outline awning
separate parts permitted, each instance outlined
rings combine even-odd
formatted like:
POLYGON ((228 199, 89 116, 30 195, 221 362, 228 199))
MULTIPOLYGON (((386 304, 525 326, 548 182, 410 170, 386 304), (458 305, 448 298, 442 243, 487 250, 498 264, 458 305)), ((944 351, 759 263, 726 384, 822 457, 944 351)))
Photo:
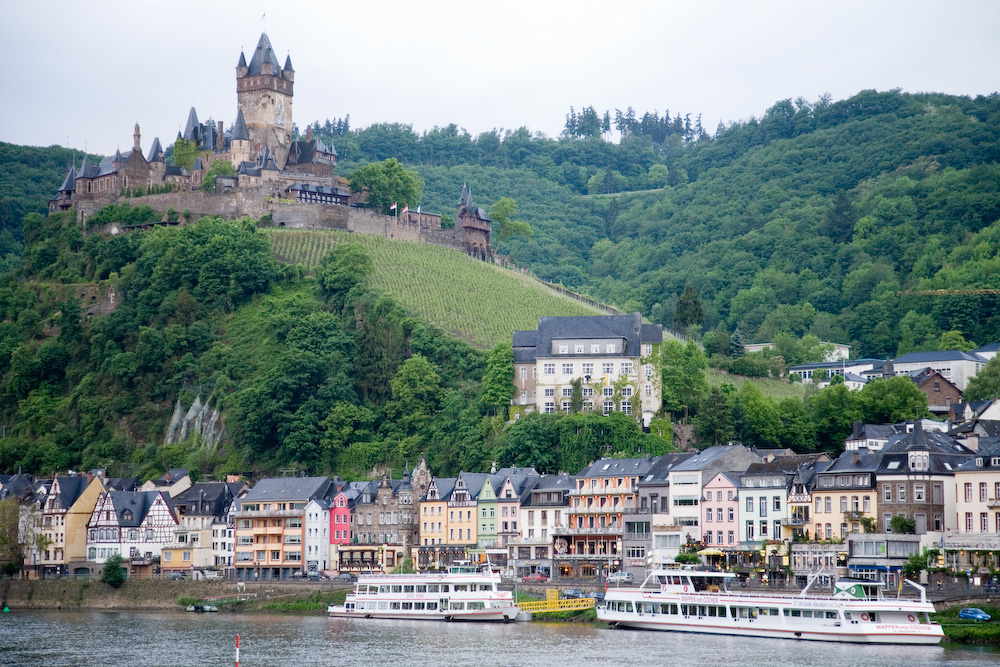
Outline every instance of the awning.
POLYGON ((724 555, 724 552, 716 548, 706 548, 697 552, 698 555, 703 556, 720 556, 724 555))

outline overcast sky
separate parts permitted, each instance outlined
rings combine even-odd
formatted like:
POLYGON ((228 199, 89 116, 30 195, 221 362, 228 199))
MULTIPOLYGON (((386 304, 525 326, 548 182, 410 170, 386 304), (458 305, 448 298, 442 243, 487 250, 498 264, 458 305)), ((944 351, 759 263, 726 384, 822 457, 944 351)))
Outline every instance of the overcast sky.
POLYGON ((777 100, 801 97, 814 101, 825 92, 840 100, 867 88, 974 95, 1000 91, 1000 3, 994 0, 734 1, 727 0, 566 2, 549 0, 382 2, 198 1, 100 1, 10 0, 0 10, 0 53, 7 64, 0 72, 5 102, 0 108, 0 141, 31 145, 66 145, 100 154, 131 148, 133 123, 140 122, 144 153, 155 136, 171 144, 193 105, 200 118, 234 122, 236 113, 235 66, 242 48, 249 59, 262 31, 267 32, 281 63, 289 53, 295 70, 294 121, 303 131, 309 122, 350 115, 354 129, 378 122, 411 123, 418 132, 453 122, 473 133, 524 126, 554 137, 561 131, 569 106, 644 111, 703 114, 703 125, 712 132, 719 123, 759 116, 777 100))

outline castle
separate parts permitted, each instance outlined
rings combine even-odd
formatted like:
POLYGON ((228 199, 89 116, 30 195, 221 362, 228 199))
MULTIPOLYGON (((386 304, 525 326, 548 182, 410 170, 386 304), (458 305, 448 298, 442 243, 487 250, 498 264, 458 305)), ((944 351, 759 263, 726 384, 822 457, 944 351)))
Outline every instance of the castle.
MULTIPOLYGON (((105 205, 126 199, 137 192, 148 193, 138 201, 157 210, 185 210, 197 215, 218 215, 229 218, 270 216, 276 226, 314 229, 331 228, 446 245, 483 260, 494 259, 490 242, 491 221, 485 211, 474 204, 470 189, 463 185, 453 229, 442 229, 441 215, 410 210, 397 217, 384 216, 364 207, 365 193, 351 193, 349 181, 335 174, 337 151, 307 131, 305 140, 292 140, 294 71, 289 55, 281 67, 267 35, 262 34, 248 64, 242 51, 236 67, 237 108, 234 123, 226 130, 222 121, 199 121, 195 108, 190 109, 183 133, 177 135, 195 148, 196 157, 190 169, 166 164, 160 139, 155 137, 147 154, 142 153, 139 123, 134 128, 132 149, 92 164, 86 154, 80 167, 71 164, 57 193, 48 203, 51 212, 73 209, 80 224, 105 205), (235 176, 217 176, 215 194, 200 190, 206 171, 220 159, 232 165, 235 176)), ((111 233, 129 229, 112 225, 111 233)))

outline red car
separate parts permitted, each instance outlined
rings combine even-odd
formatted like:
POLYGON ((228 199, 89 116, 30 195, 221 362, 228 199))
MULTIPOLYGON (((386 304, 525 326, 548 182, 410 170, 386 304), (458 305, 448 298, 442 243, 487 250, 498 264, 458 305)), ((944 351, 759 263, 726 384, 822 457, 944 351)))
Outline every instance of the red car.
POLYGON ((540 573, 536 572, 527 575, 523 577, 522 581, 525 583, 544 583, 548 581, 548 577, 540 573))

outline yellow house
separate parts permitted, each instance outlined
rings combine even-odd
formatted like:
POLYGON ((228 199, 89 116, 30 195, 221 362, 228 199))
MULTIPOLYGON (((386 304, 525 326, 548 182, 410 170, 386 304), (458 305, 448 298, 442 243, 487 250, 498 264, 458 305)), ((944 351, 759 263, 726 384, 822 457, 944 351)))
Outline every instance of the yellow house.
POLYGON ((87 524, 104 488, 102 478, 89 475, 56 476, 43 508, 42 533, 47 541, 46 547, 41 550, 40 562, 44 576, 61 576, 69 573, 69 563, 85 561, 87 553, 87 524))

